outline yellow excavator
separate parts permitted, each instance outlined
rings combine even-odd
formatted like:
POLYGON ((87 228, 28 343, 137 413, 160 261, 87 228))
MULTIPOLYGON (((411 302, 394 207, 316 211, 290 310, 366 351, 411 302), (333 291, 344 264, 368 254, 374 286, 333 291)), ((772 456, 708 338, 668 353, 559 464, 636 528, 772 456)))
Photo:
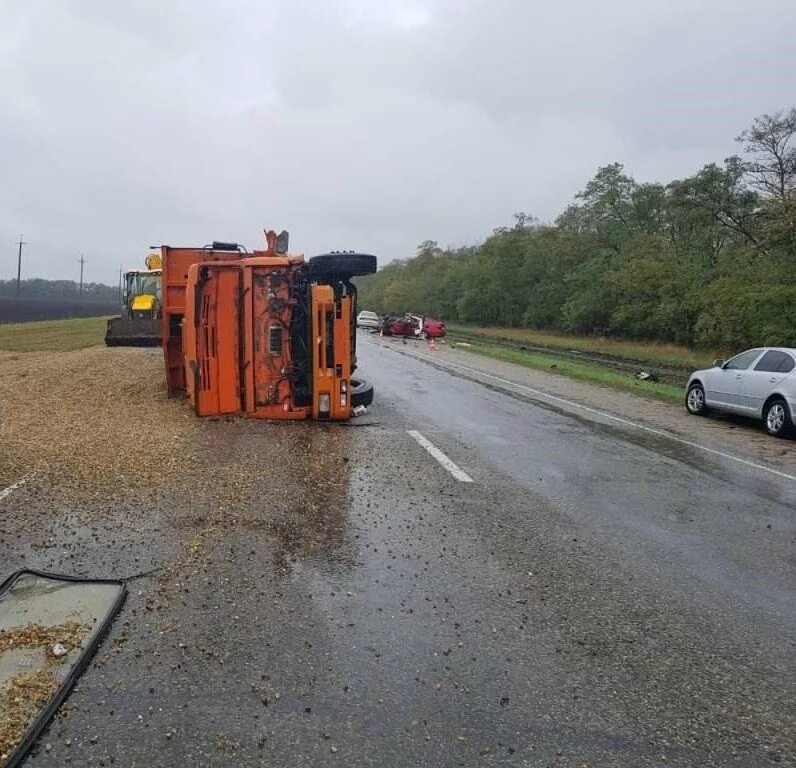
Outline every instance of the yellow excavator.
POLYGON ((123 315, 108 319, 105 341, 107 346, 160 346, 162 342, 162 271, 161 256, 154 254, 145 258, 146 269, 135 269, 124 272, 123 303, 123 315))

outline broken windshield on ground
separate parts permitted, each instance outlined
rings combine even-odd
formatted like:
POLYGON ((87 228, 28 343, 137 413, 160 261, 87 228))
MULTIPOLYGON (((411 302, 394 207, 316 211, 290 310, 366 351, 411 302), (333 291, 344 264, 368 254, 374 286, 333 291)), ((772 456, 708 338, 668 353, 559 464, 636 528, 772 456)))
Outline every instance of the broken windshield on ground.
POLYGON ((81 662, 95 647, 103 630, 124 599, 124 586, 118 582, 77 580, 20 570, 0 586, 0 764, 5 768, 18 764, 30 744, 68 692, 70 686, 84 666, 81 662))

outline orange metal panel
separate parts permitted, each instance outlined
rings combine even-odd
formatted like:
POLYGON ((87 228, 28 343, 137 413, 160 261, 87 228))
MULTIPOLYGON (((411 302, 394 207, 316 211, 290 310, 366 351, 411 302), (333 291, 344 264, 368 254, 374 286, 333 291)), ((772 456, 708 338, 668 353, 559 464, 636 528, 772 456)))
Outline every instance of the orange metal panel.
POLYGON ((255 250, 252 255, 246 257, 241 260, 244 266, 253 267, 268 267, 272 268, 285 267, 289 267, 293 263, 299 263, 303 263, 303 257, 274 256, 262 251, 255 250))
POLYGON ((222 268, 212 268, 212 272, 217 274, 215 297, 216 305, 213 310, 214 318, 214 326, 212 340, 214 347, 216 371, 215 383, 218 413, 236 413, 241 410, 240 383, 239 332, 239 315, 238 306, 240 270, 232 265, 222 268))
POLYGON ((335 298, 333 287, 326 285, 312 285, 311 291, 313 392, 312 397, 312 416, 316 419, 344 420, 350 417, 350 381, 351 371, 350 338, 351 304, 350 297, 335 298), (322 402, 327 396, 329 400, 328 412, 321 409, 322 402))
POLYGON ((161 246, 162 270, 162 295, 163 299, 162 322, 163 349, 166 368, 167 392, 171 395, 186 388, 185 373, 182 338, 182 321, 185 315, 187 302, 186 293, 189 266, 200 262, 223 261, 238 261, 241 255, 234 251, 214 251, 210 249, 194 248, 175 248, 168 246, 161 246))
POLYGON ((238 413, 241 409, 239 369, 238 311, 240 271, 237 264, 201 263, 189 267, 186 297, 188 299, 183 327, 185 369, 188 397, 199 416, 238 413))

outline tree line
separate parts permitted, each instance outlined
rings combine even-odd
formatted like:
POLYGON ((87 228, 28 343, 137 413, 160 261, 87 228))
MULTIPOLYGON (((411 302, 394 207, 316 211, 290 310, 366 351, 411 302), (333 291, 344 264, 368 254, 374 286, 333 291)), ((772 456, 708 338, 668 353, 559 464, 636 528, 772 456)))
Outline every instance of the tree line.
POLYGON ((710 163, 691 176, 665 184, 634 181, 619 162, 601 168, 554 223, 541 223, 525 213, 515 214, 513 226, 496 228, 480 245, 451 249, 429 240, 421 243, 414 258, 390 263, 374 275, 358 280, 360 307, 387 313, 412 312, 436 316, 447 321, 502 326, 520 326, 668 342, 725 350, 754 345, 796 345, 796 112, 795 108, 761 116, 737 137, 741 152, 720 164, 710 163))
MULTIPOLYGON (((89 282, 83 284, 81 293, 79 284, 72 280, 49 280, 41 278, 33 278, 20 281, 19 295, 26 298, 47 299, 80 299, 87 302, 121 302, 118 286, 110 286, 100 283, 89 282)), ((17 280, 0 280, 0 297, 12 297, 18 295, 17 280)))

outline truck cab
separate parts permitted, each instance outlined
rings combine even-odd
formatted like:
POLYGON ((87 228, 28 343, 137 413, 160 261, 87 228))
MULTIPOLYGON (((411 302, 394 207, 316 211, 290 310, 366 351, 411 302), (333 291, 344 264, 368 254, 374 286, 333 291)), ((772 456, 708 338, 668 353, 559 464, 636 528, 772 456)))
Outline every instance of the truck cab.
POLYGON ((162 248, 166 291, 163 322, 164 344, 170 391, 184 389, 198 416, 240 413, 253 418, 341 420, 349 419, 353 407, 367 395, 353 375, 356 368, 355 345, 356 290, 351 277, 376 271, 376 258, 367 254, 329 253, 305 261, 304 256, 287 254, 286 237, 266 232, 267 249, 250 253, 238 250, 162 248), (174 265, 185 271, 183 280, 175 278, 174 265), (174 352, 179 341, 179 356, 174 352))

